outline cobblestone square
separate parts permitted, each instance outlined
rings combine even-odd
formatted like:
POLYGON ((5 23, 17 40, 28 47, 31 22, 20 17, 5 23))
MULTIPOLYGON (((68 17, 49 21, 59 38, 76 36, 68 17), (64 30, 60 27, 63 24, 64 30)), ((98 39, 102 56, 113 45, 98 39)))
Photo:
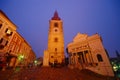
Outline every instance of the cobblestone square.
POLYGON ((35 68, 24 69, 18 70, 12 70, 0 71, 0 80, 114 80, 116 79, 104 76, 99 75, 87 70, 83 70, 81 71, 77 69, 70 69, 67 67, 56 68, 46 67, 37 67, 35 68))

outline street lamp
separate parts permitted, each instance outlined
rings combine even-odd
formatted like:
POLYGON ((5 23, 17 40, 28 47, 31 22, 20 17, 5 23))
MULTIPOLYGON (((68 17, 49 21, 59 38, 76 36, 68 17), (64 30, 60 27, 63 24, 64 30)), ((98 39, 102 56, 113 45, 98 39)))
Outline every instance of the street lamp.
POLYGON ((37 65, 38 61, 36 60, 34 60, 35 67, 37 65))
POLYGON ((19 61, 23 61, 24 57, 24 55, 19 55, 18 58, 19 61))

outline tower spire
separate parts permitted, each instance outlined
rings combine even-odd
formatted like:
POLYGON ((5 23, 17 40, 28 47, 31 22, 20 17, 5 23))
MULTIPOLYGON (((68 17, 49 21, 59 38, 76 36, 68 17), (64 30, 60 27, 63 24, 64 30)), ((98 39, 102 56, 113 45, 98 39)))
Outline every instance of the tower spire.
POLYGON ((64 49, 64 38, 63 34, 64 36, 63 31, 63 26, 61 25, 63 25, 62 21, 58 15, 57 11, 55 11, 53 16, 49 22, 49 30, 48 34, 49 32, 48 37, 48 43, 47 50, 44 51, 43 66, 47 66, 55 64, 57 65, 62 64, 60 65, 64 64, 65 60, 64 49))
POLYGON ((53 15, 52 20, 61 20, 59 16, 58 17, 58 12, 56 10, 54 13, 54 17, 53 15))

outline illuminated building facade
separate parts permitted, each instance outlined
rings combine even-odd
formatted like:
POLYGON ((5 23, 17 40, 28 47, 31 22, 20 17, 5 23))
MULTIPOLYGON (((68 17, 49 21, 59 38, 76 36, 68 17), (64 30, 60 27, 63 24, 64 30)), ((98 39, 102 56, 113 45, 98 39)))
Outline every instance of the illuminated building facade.
POLYGON ((110 63, 109 59, 103 46, 101 38, 98 34, 95 34, 91 36, 86 35, 88 34, 83 34, 79 33, 74 37, 73 42, 72 42, 67 45, 67 49, 69 57, 69 67, 72 68, 78 68, 82 70, 83 69, 88 69, 94 72, 104 75, 110 76, 114 76, 114 75, 111 64, 110 63))
POLYGON ((7 65, 10 67, 14 67, 19 65, 20 64, 20 60, 19 60, 22 55, 22 62, 24 65, 25 66, 32 61, 35 60, 36 57, 34 52, 33 51, 31 47, 25 40, 17 31, 17 28, 15 24, 6 16, 4 12, 0 10, 0 54, 5 54, 7 57, 8 55, 12 58, 10 60, 9 58, 9 63, 7 65))
POLYGON ((23 64, 25 66, 27 66, 30 62, 31 64, 31 61, 35 60, 36 57, 33 51, 32 50, 31 46, 27 43, 21 35, 17 32, 14 33, 16 34, 14 34, 12 39, 8 47, 8 49, 9 53, 17 56, 18 58, 17 60, 15 57, 11 59, 11 64, 10 62, 9 66, 17 66, 21 64, 23 64), (22 58, 20 59, 21 56, 23 56, 23 60, 22 58), (21 62, 22 60, 22 63, 21 62))
POLYGON ((6 49, 10 42, 17 28, 16 25, 14 25, 4 13, 0 10, 0 53, 8 52, 6 50, 6 49))
POLYGON ((118 51, 116 51, 116 57, 114 57, 110 58, 111 63, 116 77, 120 78, 120 55, 118 51))
POLYGON ((62 21, 58 15, 57 10, 54 14, 54 15, 49 22, 49 26, 48 41, 48 46, 47 50, 44 51, 44 55, 43 64, 45 66, 49 66, 51 64, 60 64, 64 63, 65 56, 64 53, 64 40, 63 31, 63 27, 62 23, 63 25, 62 21))

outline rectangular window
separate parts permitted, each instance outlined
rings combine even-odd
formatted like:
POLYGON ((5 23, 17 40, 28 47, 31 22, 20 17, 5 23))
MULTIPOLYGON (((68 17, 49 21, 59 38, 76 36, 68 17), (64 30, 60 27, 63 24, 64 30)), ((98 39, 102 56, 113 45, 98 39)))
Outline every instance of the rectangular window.
POLYGON ((2 38, 0 40, 0 49, 2 49, 7 45, 8 41, 2 38))
POLYGON ((5 46, 8 44, 8 41, 6 41, 5 46))
POLYGON ((58 38, 56 38, 55 37, 54 42, 58 42, 58 38))
POLYGON ((2 25, 0 22, 0 27, 1 29, 2 25))
POLYGON ((2 43, 3 39, 2 37, 0 40, 0 43, 2 43))
POLYGON ((7 28, 5 31, 5 33, 8 35, 6 36, 11 36, 13 32, 9 29, 7 28))
POLYGON ((2 38, 0 40, 0 44, 6 46, 8 43, 8 41, 2 38))
POLYGON ((58 23, 56 23, 58 22, 54 23, 54 27, 58 27, 58 23))
POLYGON ((103 59, 101 55, 99 54, 97 54, 97 58, 99 62, 103 62, 103 59))
POLYGON ((5 31, 5 34, 8 30, 8 27, 5 31))
POLYGON ((0 45, 0 49, 3 49, 5 47, 2 45, 0 45))
POLYGON ((73 53, 74 56, 76 56, 76 53, 73 53))
POLYGON ((8 29, 6 33, 9 34, 11 34, 11 30, 8 29))
POLYGON ((85 51, 84 52, 84 53, 88 53, 88 50, 87 50, 85 51))
POLYGON ((55 48, 55 51, 57 51, 57 48, 55 48))

